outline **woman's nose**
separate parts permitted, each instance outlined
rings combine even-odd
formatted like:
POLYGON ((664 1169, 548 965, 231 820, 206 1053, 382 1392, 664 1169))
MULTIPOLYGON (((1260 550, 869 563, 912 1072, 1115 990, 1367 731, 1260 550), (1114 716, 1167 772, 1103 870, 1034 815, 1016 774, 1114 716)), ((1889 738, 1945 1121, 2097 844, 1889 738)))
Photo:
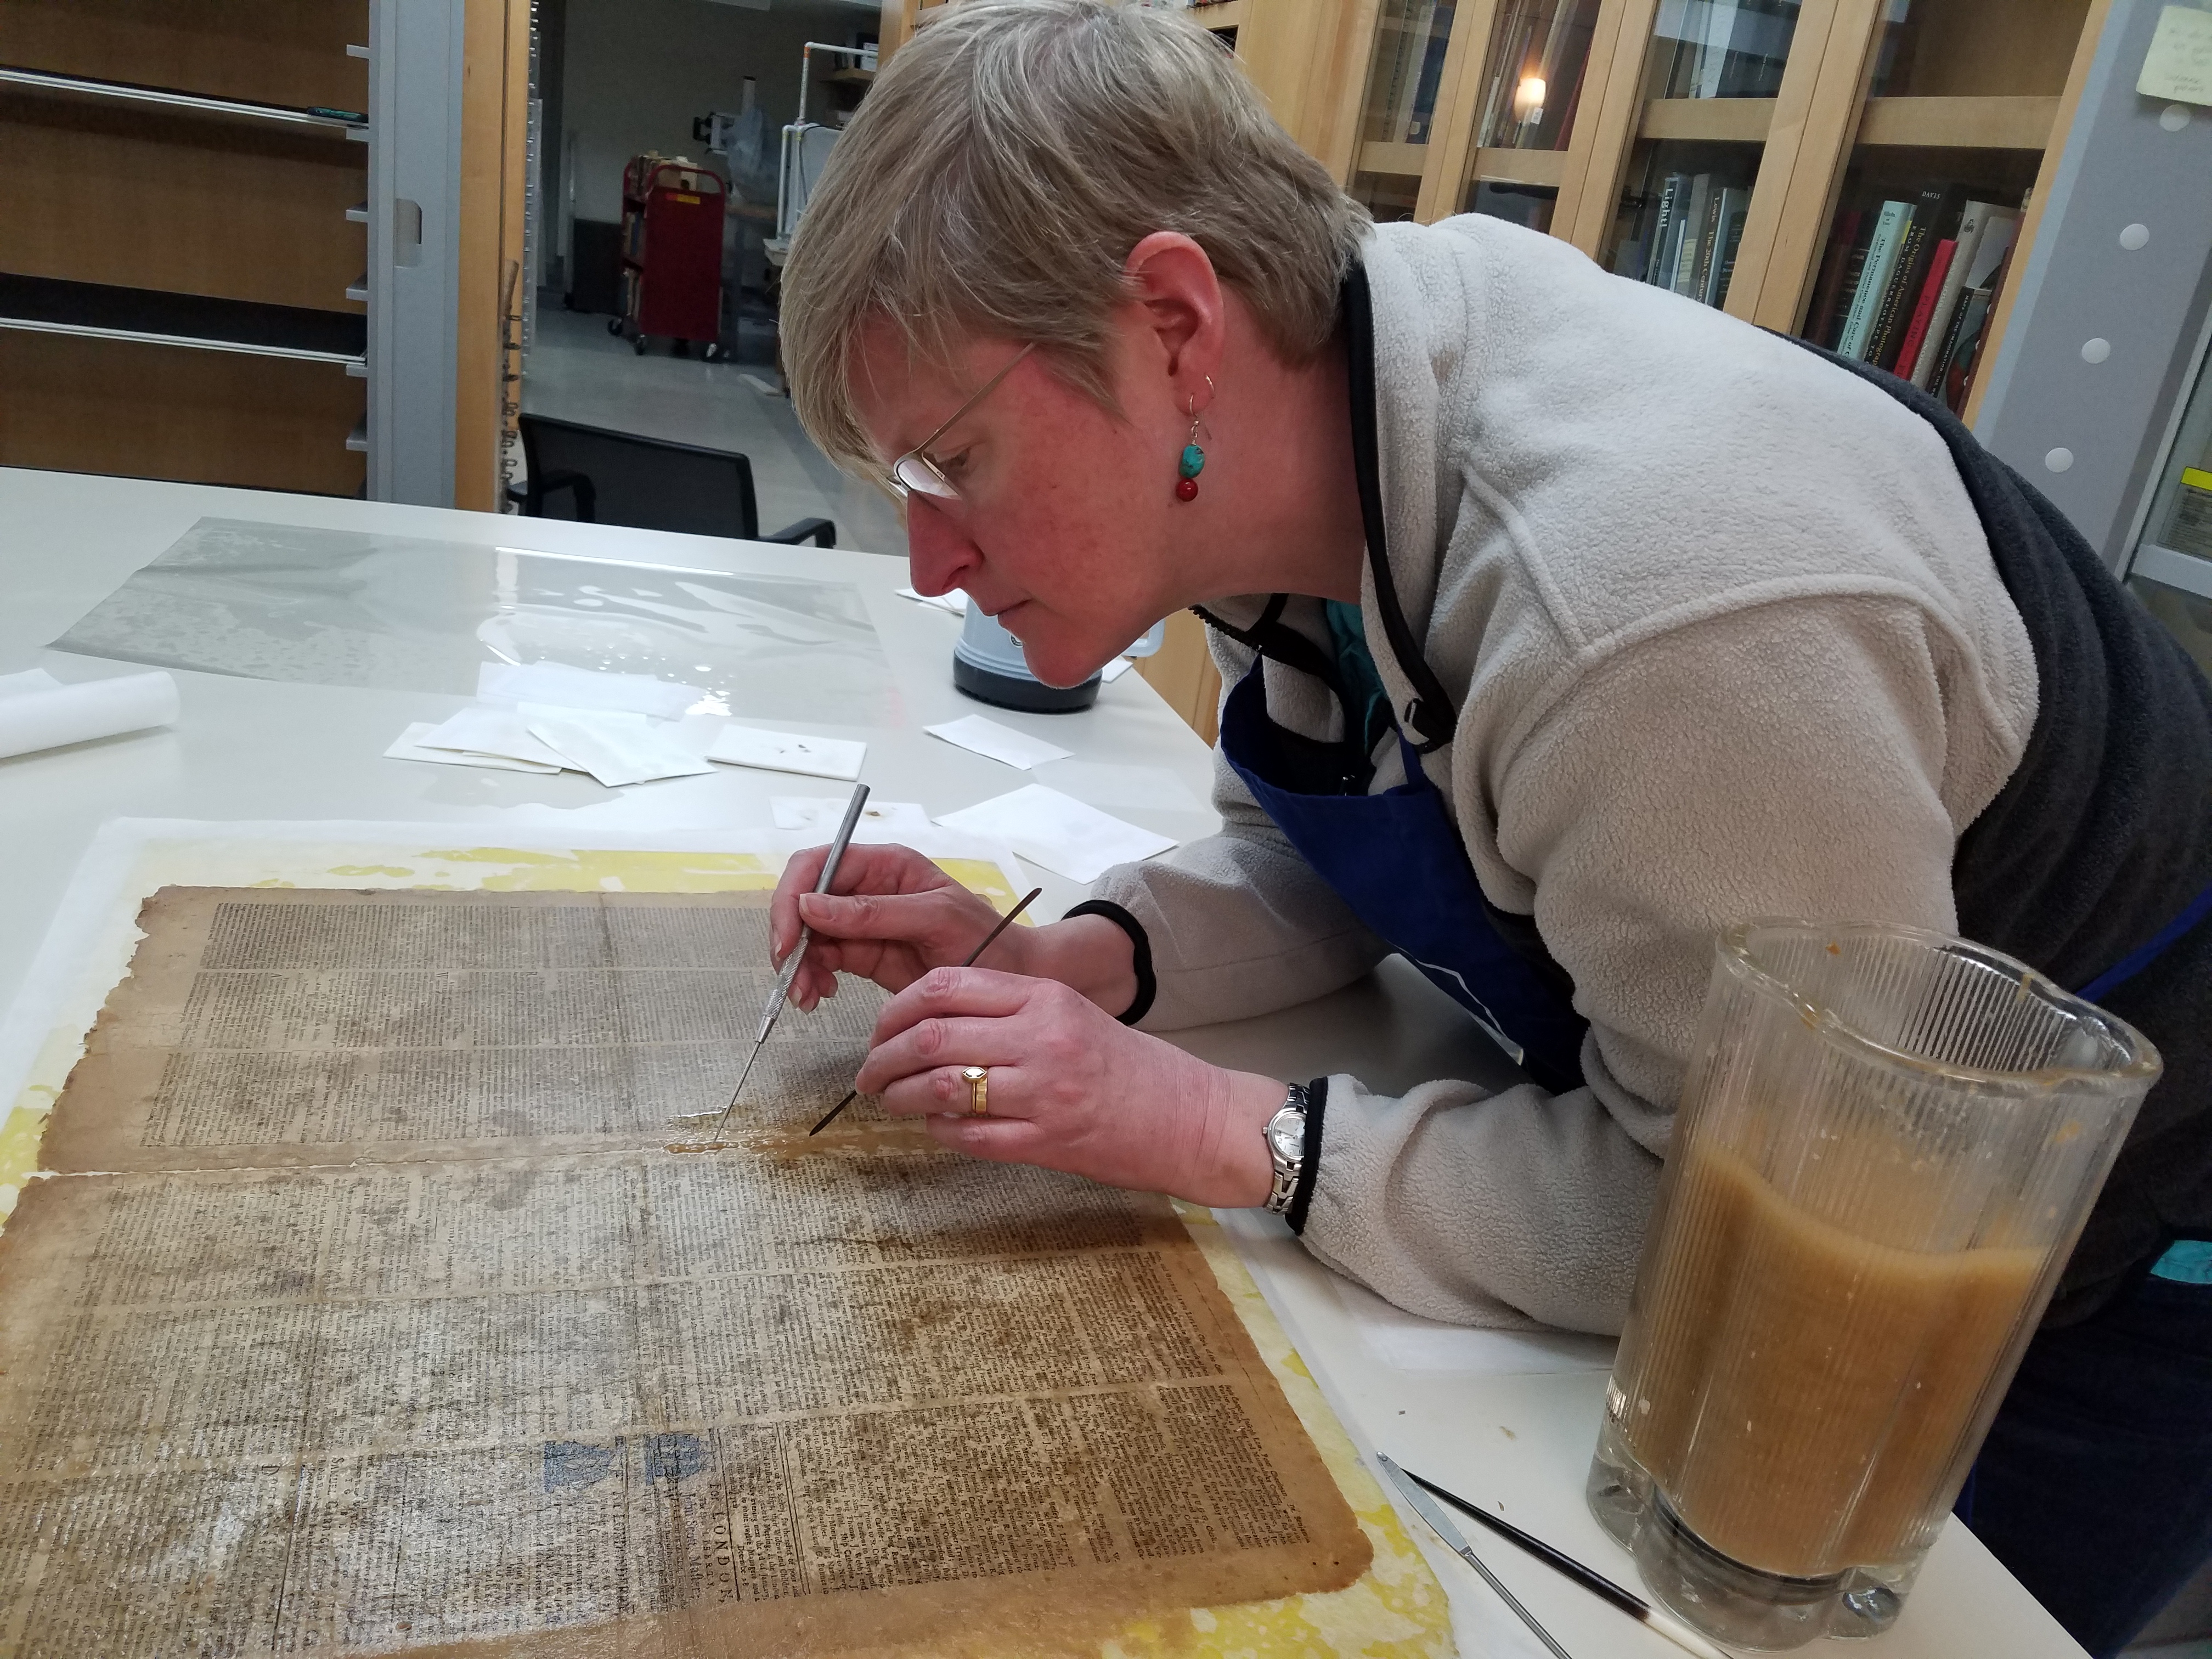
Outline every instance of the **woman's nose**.
POLYGON ((966 533, 951 518, 927 498, 918 495, 909 499, 908 519, 909 574, 917 591, 933 595, 968 585, 967 575, 981 563, 980 553, 966 533))

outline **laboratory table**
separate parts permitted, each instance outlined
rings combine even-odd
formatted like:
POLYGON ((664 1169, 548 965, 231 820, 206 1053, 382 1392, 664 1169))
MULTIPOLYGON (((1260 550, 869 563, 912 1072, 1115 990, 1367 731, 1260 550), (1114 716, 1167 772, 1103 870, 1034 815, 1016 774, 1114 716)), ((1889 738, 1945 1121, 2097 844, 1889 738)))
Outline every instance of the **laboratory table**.
MULTIPOLYGON (((919 802, 933 816, 1040 781, 1157 832, 1188 841, 1213 830, 1209 751, 1135 673, 1121 676, 1087 712, 1053 716, 988 712, 1075 751, 1026 775, 927 736, 923 726, 981 711, 950 684, 956 617, 899 597, 904 563, 878 556, 378 503, 0 468, 0 674, 40 665, 66 681, 140 668, 45 648, 100 599, 206 516, 416 538, 717 572, 791 574, 850 584, 862 595, 901 695, 898 724, 847 725, 826 705, 818 721, 763 723, 868 742, 864 776, 879 799, 919 802)), ((768 830, 771 796, 842 794, 842 784, 736 767, 610 792, 579 775, 531 775, 388 760, 382 752, 409 721, 441 720, 469 700, 441 692, 311 684, 177 671, 184 711, 175 727, 0 761, 0 1011, 16 1001, 72 870, 99 826, 112 818, 371 821, 608 835, 768 830)), ((1502 1512, 1616 1579, 1634 1584, 1634 1566, 1587 1514, 1581 1491, 1601 1409, 1607 1348, 1594 1340, 1462 1333, 1405 1316, 1320 1267, 1275 1218, 1240 1212, 1221 1219, 1352 1439, 1502 1512)), ((1472 1021, 1401 961, 1305 1008, 1177 1036, 1207 1059, 1292 1078, 1348 1070, 1385 1089, 1443 1074, 1497 1083, 1510 1074, 1472 1021)), ((2081 1652, 1961 1524, 1951 1522, 1893 1631, 1856 1649, 1872 1659, 2057 1659, 2081 1652)), ((1577 1659, 1654 1659, 1679 1651, 1512 1549, 1477 1532, 1478 1551, 1577 1659)), ((1462 1653, 1540 1656, 1542 1650, 1466 1565, 1407 1510, 1401 1516, 1449 1591, 1462 1653)), ((1050 917, 1081 896, 1074 884, 1037 870, 1050 917)), ((0 1078, 0 1102, 21 1079, 0 1078)))

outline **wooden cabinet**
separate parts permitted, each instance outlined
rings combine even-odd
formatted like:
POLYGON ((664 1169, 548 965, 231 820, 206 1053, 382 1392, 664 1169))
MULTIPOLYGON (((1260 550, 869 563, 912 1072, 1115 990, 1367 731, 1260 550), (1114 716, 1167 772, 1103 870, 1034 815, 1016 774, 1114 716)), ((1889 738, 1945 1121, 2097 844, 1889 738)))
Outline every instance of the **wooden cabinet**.
POLYGON ((0 0, 0 463, 351 495, 363 483, 366 215, 356 211, 368 194, 368 0, 297 6, 286 0, 229 0, 184 9, 142 0, 0 0))
MULTIPOLYGON (((1835 342, 1885 205, 1917 206, 1918 259, 1958 235, 1967 204, 1978 202, 2019 218, 2012 263, 2021 264, 2109 0, 1370 0, 1375 14, 1361 40, 1357 145, 1336 166, 1346 187, 1380 218, 1435 219, 1465 211, 1491 213, 1569 240, 1615 273, 1661 284, 1762 325, 1835 342)), ((1883 337, 1893 362, 1910 331, 1927 265, 1891 262, 1905 312, 1883 337)), ((2002 286, 1986 299, 1981 356, 1992 355, 2007 313, 2002 286)), ((1340 19, 1353 17, 1360 0, 1340 0, 1340 19)), ((1257 11, 1287 0, 1243 0, 1257 11)))

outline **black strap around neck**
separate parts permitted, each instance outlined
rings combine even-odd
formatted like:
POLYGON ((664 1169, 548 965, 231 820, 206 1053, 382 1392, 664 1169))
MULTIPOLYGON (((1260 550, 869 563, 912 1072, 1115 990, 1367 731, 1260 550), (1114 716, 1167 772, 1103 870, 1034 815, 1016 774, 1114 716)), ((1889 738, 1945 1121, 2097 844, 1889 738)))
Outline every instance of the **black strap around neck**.
POLYGON ((1395 661, 1415 693, 1400 716, 1401 727, 1410 726, 1416 752, 1425 756, 1450 741, 1456 724, 1456 708, 1421 653, 1400 605, 1388 556, 1381 485, 1371 295, 1363 264, 1353 264, 1343 283, 1343 329, 1349 386, 1352 443, 1368 559, 1384 633, 1395 661))
MULTIPOLYGON (((1343 283, 1343 331, 1348 372, 1352 442, 1367 555, 1383 629, 1391 653, 1416 693, 1398 717, 1401 728, 1411 726, 1415 753, 1426 756, 1452 739, 1457 709, 1421 653, 1400 605, 1388 556, 1379 471, 1371 301, 1364 267, 1355 263, 1343 283)), ((1289 596, 1277 592, 1249 630, 1238 629, 1200 606, 1192 610, 1204 623, 1257 653, 1322 680, 1334 692, 1350 720, 1352 702, 1333 655, 1279 621, 1289 596)))

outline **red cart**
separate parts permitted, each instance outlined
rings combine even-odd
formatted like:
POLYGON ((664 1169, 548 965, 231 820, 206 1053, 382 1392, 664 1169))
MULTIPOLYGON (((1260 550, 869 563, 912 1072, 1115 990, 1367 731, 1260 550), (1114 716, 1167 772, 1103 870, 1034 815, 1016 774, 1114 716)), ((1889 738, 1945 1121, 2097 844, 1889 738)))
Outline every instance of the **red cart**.
POLYGON ((649 154, 634 157, 624 168, 621 268, 623 316, 609 321, 610 332, 629 335, 637 353, 645 354, 650 336, 667 337, 679 354, 698 341, 708 361, 719 361, 725 187, 718 174, 688 163, 649 154))

